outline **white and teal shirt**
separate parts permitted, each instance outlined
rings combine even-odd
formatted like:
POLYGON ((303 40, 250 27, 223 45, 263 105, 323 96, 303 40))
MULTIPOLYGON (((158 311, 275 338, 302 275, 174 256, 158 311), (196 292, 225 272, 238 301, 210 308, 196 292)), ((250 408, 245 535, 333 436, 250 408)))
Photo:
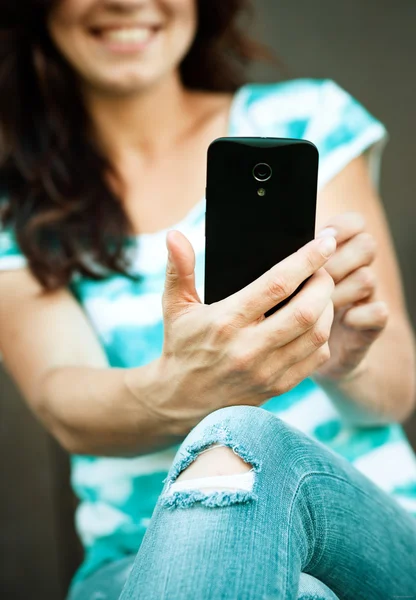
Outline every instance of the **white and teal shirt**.
MULTIPOLYGON (((302 79, 276 84, 248 84, 239 89, 234 97, 228 132, 230 136, 255 136, 300 138, 312 141, 320 152, 319 183, 320 189, 353 159, 363 153, 367 155, 373 180, 377 186, 381 155, 387 136, 384 126, 347 93, 331 80, 302 79)), ((132 458, 109 458, 89 456, 72 456, 72 485, 80 501, 76 516, 76 526, 86 550, 84 563, 77 575, 78 580, 107 562, 137 552, 178 446, 166 450, 132 458)), ((138 235, 131 240, 132 257, 131 270, 142 276, 137 283, 117 274, 99 282, 76 276, 70 288, 90 321, 113 367, 136 367, 150 362, 161 354, 163 340, 162 297, 167 256, 165 238, 168 228, 155 233, 138 235)), ((379 486, 394 496, 403 507, 416 515, 416 460, 402 429, 398 424, 362 429, 347 427, 329 398, 315 383, 308 378, 290 392, 269 400, 263 407, 345 457, 379 486)), ((204 263, 204 224, 205 198, 195 199, 196 205, 183 220, 171 227, 182 231, 193 245, 196 255, 196 279, 199 295, 203 299, 204 263)), ((22 268, 26 263, 16 244, 12 231, 4 230, 0 232, 0 269, 22 268)))

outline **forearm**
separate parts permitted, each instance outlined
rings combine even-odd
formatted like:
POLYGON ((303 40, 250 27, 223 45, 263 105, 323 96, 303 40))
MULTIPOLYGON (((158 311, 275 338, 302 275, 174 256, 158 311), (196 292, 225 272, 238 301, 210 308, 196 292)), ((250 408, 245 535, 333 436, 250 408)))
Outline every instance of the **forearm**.
POLYGON ((135 392, 134 396, 126 382, 126 376, 133 370, 109 368, 63 367, 51 370, 43 380, 36 409, 41 419, 51 432, 66 449, 72 453, 97 455, 120 456, 138 455, 157 451, 180 442, 186 434, 172 433, 169 429, 169 423, 154 415, 150 409, 153 394, 158 391, 155 381, 156 362, 135 369, 135 392))
POLYGON ((351 377, 341 382, 330 381, 316 376, 315 381, 323 388, 344 417, 346 421, 357 426, 373 426, 394 421, 401 422, 408 418, 415 406, 415 358, 414 341, 410 326, 402 320, 396 322, 392 319, 379 339, 373 344, 364 360, 351 377))

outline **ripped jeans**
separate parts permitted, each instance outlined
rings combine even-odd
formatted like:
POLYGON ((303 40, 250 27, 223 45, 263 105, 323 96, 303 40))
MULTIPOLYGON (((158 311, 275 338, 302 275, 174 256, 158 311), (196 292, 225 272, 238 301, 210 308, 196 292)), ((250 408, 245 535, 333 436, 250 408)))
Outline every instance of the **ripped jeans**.
POLYGON ((387 495, 343 459, 262 408, 235 406, 215 411, 202 420, 187 436, 176 455, 138 554, 102 569, 73 590, 69 600, 293 600, 365 600, 416 599, 416 520, 387 495), (230 472, 229 466, 218 470, 227 473, 205 477, 201 473, 194 477, 176 479, 205 452, 218 446, 227 447, 239 457, 238 473, 230 472))

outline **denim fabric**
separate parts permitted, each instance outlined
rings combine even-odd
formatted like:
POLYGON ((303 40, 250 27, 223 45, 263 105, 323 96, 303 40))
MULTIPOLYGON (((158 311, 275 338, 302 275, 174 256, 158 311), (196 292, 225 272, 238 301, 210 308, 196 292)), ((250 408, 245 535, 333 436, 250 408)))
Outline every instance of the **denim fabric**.
POLYGON ((176 455, 151 521, 134 562, 129 558, 114 564, 74 587, 70 600, 289 600, 386 600, 396 598, 416 598, 416 520, 406 512, 390 497, 342 458, 262 408, 236 406, 215 411, 198 424, 187 436, 176 455), (207 491, 192 489, 192 479, 188 489, 170 493, 170 489, 181 471, 213 444, 227 446, 252 467, 255 475, 253 490, 207 491))
MULTIPOLYGON (((131 571, 135 558, 133 555, 117 561, 103 568, 86 580, 76 585, 68 600, 119 600, 120 594, 131 571)), ((323 583, 309 575, 301 572, 300 579, 298 596, 299 600, 339 600, 337 596, 330 591, 323 583)))

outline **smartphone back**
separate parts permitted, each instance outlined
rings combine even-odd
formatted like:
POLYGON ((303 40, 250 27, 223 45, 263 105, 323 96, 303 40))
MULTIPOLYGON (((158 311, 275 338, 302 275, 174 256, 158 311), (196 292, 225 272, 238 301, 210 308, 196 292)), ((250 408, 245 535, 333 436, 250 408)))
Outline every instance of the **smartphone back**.
POLYGON ((219 138, 209 146, 207 161, 205 275, 204 300, 207 304, 221 300, 246 286, 276 264, 314 238, 315 225, 318 164, 318 151, 312 143, 304 140, 277 138, 219 138))

